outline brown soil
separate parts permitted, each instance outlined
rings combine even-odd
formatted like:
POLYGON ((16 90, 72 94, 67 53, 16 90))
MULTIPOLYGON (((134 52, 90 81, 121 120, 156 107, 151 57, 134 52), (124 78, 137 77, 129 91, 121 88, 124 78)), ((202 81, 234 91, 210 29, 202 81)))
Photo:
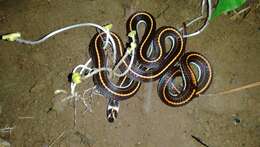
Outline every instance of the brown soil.
MULTIPOLYGON (((76 125, 74 128, 74 110, 72 104, 60 105, 61 109, 53 109, 55 102, 54 90, 59 89, 69 90, 69 84, 66 77, 76 65, 83 63, 88 59, 88 44, 95 31, 94 29, 80 29, 67 32, 57 36, 40 45, 32 46, 0 41, 0 86, 0 128, 15 127, 10 133, 0 133, 0 137, 10 142, 13 147, 46 147, 55 141, 52 147, 83 147, 87 146, 126 147, 202 147, 191 135, 198 137, 210 147, 260 147, 260 89, 257 87, 221 96, 206 96, 194 99, 191 103, 182 107, 174 108, 164 105, 157 96, 156 88, 157 82, 150 86, 144 83, 135 97, 121 103, 119 118, 114 124, 108 123, 105 117, 106 99, 99 96, 94 97, 93 113, 85 112, 82 103, 77 103, 76 125), (147 89, 152 92, 151 97, 146 97, 147 89)), ((25 39, 35 39, 46 33, 66 25, 82 22, 94 22, 99 24, 114 23, 113 30, 126 40, 125 22, 130 14, 139 10, 146 10, 155 16, 158 26, 169 25, 177 27, 181 25, 183 21, 193 18, 199 14, 199 1, 181 0, 130 0, 124 1, 116 0, 17 0, 0 0, 0 34, 20 31, 25 39)), ((243 19, 231 20, 229 15, 224 15, 213 20, 205 31, 198 36, 188 40, 188 50, 197 51, 205 55, 211 62, 214 72, 213 81, 206 94, 215 93, 258 81, 260 81, 260 14, 259 8, 253 10, 243 19)), ((88 88, 93 84, 86 84, 84 89, 88 88)), ((90 79, 87 83, 93 83, 90 79)))

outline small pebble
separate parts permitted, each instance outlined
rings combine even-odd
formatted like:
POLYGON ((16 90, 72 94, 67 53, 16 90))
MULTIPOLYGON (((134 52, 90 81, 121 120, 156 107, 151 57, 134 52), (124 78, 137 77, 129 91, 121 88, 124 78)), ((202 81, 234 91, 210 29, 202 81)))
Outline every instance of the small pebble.
POLYGON ((135 147, 143 146, 140 144, 142 144, 139 140, 135 145, 135 147))
POLYGON ((236 126, 237 125, 241 122, 241 119, 237 116, 233 116, 233 122, 236 126))
POLYGON ((47 144, 43 144, 42 147, 49 147, 49 145, 47 144))
POLYGON ((0 138, 0 147, 10 147, 11 146, 10 143, 0 138))
POLYGON ((2 16, 2 18, 0 15, 0 22, 3 23, 7 21, 6 18, 6 16, 2 16))

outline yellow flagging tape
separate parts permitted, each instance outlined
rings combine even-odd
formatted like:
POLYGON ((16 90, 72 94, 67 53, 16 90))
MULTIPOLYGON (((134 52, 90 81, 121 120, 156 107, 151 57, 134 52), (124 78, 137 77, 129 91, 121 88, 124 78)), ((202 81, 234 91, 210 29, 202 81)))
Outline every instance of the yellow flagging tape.
POLYGON ((2 40, 11 41, 15 41, 19 38, 21 37, 21 33, 17 32, 15 33, 13 33, 5 35, 2 36, 2 40))
POLYGON ((82 83, 81 82, 81 77, 80 73, 76 72, 72 74, 72 81, 76 84, 82 83))

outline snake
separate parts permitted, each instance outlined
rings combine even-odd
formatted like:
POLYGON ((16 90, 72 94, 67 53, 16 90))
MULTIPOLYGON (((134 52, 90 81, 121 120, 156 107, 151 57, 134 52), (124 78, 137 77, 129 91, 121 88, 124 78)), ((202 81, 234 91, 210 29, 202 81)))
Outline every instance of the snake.
MULTIPOLYGON (((106 97, 116 101, 126 100, 134 96, 138 91, 142 83, 147 82, 158 81, 157 92, 162 102, 172 107, 181 106, 190 102, 193 98, 198 96, 207 90, 212 80, 212 70, 211 65, 205 56, 197 52, 185 52, 187 39, 183 37, 186 33, 185 23, 183 24, 184 28, 182 32, 171 26, 164 26, 157 28, 155 18, 149 13, 145 11, 139 11, 130 16, 126 23, 126 32, 137 31, 137 34, 141 34, 139 28, 141 23, 145 24, 145 27, 142 36, 136 34, 137 45, 135 54, 130 55, 134 57, 134 62, 127 75, 119 78, 115 81, 112 80, 108 71, 101 71, 93 76, 94 83, 101 94, 106 97), (182 80, 181 88, 176 88, 176 80, 179 76, 182 80), (167 51, 166 42, 167 39, 171 41, 171 47, 167 51), (198 74, 197 75, 195 69, 197 69, 198 74)), ((104 68, 109 67, 107 62, 108 58, 104 49, 103 50, 104 39, 107 35, 104 33, 96 33, 90 41, 89 52, 95 69, 104 68)), ((120 37, 115 33, 111 31, 111 35, 115 41, 116 49, 116 62, 118 63, 126 51, 126 46, 130 44, 124 45, 120 37)), ((119 67, 120 72, 126 71, 130 63, 130 56, 128 56, 119 67)))

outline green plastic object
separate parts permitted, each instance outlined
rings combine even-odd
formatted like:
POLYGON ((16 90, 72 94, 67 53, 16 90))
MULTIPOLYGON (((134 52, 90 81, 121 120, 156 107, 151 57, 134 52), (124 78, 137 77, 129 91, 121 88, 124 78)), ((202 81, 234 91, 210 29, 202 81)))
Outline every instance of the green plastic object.
POLYGON ((212 17, 210 18, 214 18, 221 15, 222 14, 238 8, 246 2, 246 0, 219 0, 218 3, 217 7, 215 9, 212 14, 212 17))
POLYGON ((127 49, 129 54, 133 51, 131 50, 134 50, 135 49, 137 45, 135 40, 136 32, 137 31, 132 31, 128 33, 128 35, 132 40, 131 44, 130 42, 130 47, 127 49))
MULTIPOLYGON (((21 37, 21 33, 17 32, 15 33, 13 33, 5 35, 2 36, 2 40, 11 41, 15 41, 19 38, 21 37)), ((0 145, 0 147, 1 147, 1 146, 0 145)))
POLYGON ((72 74, 72 81, 76 84, 80 84, 81 82, 81 77, 80 73, 76 72, 72 74))

